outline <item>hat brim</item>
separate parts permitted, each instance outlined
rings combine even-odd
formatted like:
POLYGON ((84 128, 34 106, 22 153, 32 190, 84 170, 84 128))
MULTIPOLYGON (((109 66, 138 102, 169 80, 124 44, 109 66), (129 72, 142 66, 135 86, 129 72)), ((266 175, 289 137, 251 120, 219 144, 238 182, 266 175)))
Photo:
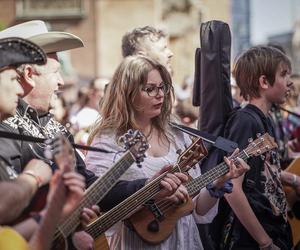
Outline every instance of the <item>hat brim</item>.
POLYGON ((30 41, 21 38, 15 37, 0 39, 0 69, 2 70, 7 67, 12 66, 16 67, 19 65, 27 63, 34 64, 45 64, 47 60, 46 56, 42 49, 35 44, 30 41))
POLYGON ((29 40, 35 43, 41 47, 44 51, 46 53, 53 53, 68 50, 77 48, 84 47, 82 40, 78 37, 72 34, 64 32, 48 32, 46 33, 37 35, 30 37, 26 38, 29 40))

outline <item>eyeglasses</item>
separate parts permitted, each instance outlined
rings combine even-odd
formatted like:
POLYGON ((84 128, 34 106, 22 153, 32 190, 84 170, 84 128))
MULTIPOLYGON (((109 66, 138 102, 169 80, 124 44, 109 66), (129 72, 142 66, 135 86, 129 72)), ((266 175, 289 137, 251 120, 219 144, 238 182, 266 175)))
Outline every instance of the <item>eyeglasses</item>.
POLYGON ((164 83, 160 86, 152 85, 147 85, 142 87, 142 91, 146 92, 147 93, 149 97, 153 97, 157 96, 160 90, 162 91, 164 95, 168 94, 170 90, 170 85, 164 83))

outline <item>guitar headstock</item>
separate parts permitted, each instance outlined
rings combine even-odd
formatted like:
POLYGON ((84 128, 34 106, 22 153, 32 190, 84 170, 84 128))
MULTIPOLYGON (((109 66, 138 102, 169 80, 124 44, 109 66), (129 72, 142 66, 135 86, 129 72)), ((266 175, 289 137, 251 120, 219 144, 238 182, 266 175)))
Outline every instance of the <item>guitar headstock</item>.
POLYGON ((76 160, 73 147, 72 146, 67 138, 63 135, 60 135, 52 139, 48 139, 44 142, 47 144, 44 154, 47 159, 54 161, 57 165, 63 172, 67 172, 75 169, 76 160))
POLYGON ((130 129, 127 133, 120 137, 119 142, 123 143, 125 149, 130 151, 132 156, 134 157, 138 167, 142 167, 140 163, 144 160, 146 150, 150 147, 145 136, 139 131, 130 129))
POLYGON ((273 149, 278 147, 273 137, 272 137, 267 133, 266 133, 255 140, 249 143, 249 144, 245 150, 244 148, 244 151, 247 155, 248 157, 253 156, 258 156, 273 149))
POLYGON ((186 172, 187 171, 195 165, 202 159, 206 156, 207 156, 208 152, 204 144, 203 145, 203 141, 201 138, 197 138, 183 153, 181 153, 177 160, 177 164, 180 169, 180 171, 186 172))

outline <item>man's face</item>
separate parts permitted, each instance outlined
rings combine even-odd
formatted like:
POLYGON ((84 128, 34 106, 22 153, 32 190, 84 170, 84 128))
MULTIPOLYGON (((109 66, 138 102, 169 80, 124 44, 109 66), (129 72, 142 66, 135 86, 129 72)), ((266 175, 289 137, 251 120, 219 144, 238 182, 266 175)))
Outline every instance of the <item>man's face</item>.
POLYGON ((56 54, 47 54, 47 63, 42 66, 38 66, 33 74, 32 78, 35 82, 35 86, 31 92, 25 98, 29 105, 41 112, 48 112, 50 108, 52 103, 56 100, 60 87, 64 85, 64 82, 60 73, 60 64, 58 61, 56 54))
POLYGON ((18 97, 24 94, 23 88, 21 86, 17 79, 18 77, 17 72, 12 68, 8 68, 1 72, 0 73, 0 106, 1 118, 7 117, 13 115, 15 115, 17 104, 18 106, 18 97))
POLYGON ((148 37, 144 39, 141 48, 144 53, 151 58, 157 61, 161 64, 166 67, 170 74, 171 74, 172 70, 171 63, 171 59, 173 56, 173 54, 169 47, 168 48, 167 38, 163 37, 156 41, 156 39, 153 40, 148 37))

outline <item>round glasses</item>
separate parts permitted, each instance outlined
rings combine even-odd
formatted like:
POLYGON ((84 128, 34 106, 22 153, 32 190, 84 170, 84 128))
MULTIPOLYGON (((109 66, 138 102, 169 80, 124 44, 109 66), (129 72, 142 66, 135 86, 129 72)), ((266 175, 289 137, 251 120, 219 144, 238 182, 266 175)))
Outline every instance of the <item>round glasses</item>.
POLYGON ((157 96, 160 90, 162 91, 164 95, 168 94, 170 90, 170 85, 166 84, 164 84, 160 86, 152 85, 147 85, 142 87, 142 91, 146 92, 147 93, 149 97, 153 97, 157 96))

